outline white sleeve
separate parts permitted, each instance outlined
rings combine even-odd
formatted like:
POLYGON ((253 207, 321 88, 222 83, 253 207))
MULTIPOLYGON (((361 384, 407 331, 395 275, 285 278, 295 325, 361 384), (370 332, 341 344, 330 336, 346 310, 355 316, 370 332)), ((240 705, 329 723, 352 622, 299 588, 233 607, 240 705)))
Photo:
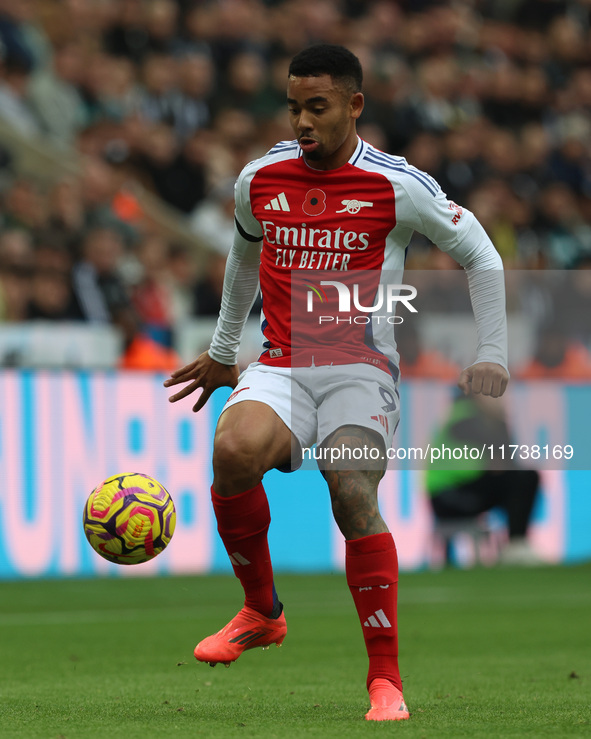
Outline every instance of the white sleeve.
POLYGON ((505 302, 505 290, 503 266, 501 258, 481 225, 471 213, 472 219, 463 241, 446 250, 456 261, 463 266, 467 275, 471 301, 477 327, 478 343, 475 362, 494 362, 508 369, 507 328, 505 302))
POLYGON ((212 359, 226 365, 234 365, 237 361, 238 350, 245 324, 259 289, 260 242, 248 241, 236 229, 235 238, 226 263, 220 313, 208 353, 212 359))
POLYGON ((235 188, 236 206, 236 225, 233 244, 226 263, 220 313, 208 353, 212 359, 226 365, 234 365, 237 361, 238 350, 245 324, 259 289, 259 274, 262 233, 260 226, 252 214, 249 201, 249 186, 251 178, 245 177, 243 172, 238 180, 235 188))
POLYGON ((482 226, 471 212, 448 200, 436 182, 426 174, 410 168, 414 172, 401 179, 402 191, 396 197, 397 222, 423 234, 442 250, 450 254, 466 271, 478 336, 476 362, 495 362, 508 369, 507 348, 507 331, 503 266, 501 258, 482 226))

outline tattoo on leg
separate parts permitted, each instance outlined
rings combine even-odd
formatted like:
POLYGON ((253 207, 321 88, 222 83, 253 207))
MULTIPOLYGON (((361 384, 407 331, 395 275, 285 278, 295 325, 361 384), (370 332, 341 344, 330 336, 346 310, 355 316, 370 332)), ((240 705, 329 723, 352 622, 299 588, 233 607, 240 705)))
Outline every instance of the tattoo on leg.
MULTIPOLYGON (((371 460, 368 454, 366 459, 356 461, 356 469, 341 469, 343 462, 333 464, 326 462, 323 471, 329 487, 335 520, 346 539, 354 539, 373 534, 387 532, 388 529, 379 512, 377 495, 378 485, 384 473, 384 462, 380 460, 371 460)), ((337 431, 325 445, 355 449, 364 448, 380 448, 380 458, 384 449, 381 440, 374 432, 359 427, 346 427, 337 431)))

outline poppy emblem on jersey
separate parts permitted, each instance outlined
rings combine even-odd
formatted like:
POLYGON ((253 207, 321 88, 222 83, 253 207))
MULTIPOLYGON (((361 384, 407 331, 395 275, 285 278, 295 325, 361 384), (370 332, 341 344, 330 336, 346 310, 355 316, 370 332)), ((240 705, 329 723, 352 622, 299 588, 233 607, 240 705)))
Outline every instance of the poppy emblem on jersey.
POLYGON ((336 211, 336 213, 342 213, 346 212, 350 214, 355 214, 359 212, 363 207, 373 207, 373 202, 367 201, 361 201, 354 199, 349 200, 342 200, 341 204, 345 207, 340 210, 336 211))
POLYGON ((326 208, 326 194, 321 189, 313 188, 307 192, 305 199, 302 205, 302 208, 305 213, 310 216, 317 216, 323 213, 326 208))

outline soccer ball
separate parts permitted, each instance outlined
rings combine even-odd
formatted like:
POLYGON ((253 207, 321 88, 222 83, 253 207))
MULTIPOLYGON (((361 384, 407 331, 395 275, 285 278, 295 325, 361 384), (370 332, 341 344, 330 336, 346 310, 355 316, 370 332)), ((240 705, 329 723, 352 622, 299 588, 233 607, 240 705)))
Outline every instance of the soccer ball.
POLYGON ((170 494, 159 482, 142 473, 123 473, 108 478, 92 491, 86 503, 83 514, 83 526, 86 537, 95 551, 110 562, 126 565, 142 563, 152 559, 165 549, 172 537, 175 529, 176 515, 174 504, 170 494))

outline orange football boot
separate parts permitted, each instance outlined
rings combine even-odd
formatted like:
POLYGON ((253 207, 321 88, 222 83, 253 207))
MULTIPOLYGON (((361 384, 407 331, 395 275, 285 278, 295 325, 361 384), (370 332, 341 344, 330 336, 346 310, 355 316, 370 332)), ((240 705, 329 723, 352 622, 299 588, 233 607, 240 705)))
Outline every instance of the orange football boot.
POLYGON ((370 683, 369 692, 371 707, 369 711, 365 716, 366 720, 378 721, 399 720, 408 719, 410 715, 402 694, 389 680, 381 678, 376 678, 370 683))
POLYGON ((276 619, 268 618, 250 608, 245 606, 225 627, 215 634, 207 637, 198 644, 194 651, 195 658, 199 661, 208 663, 213 666, 220 662, 228 666, 240 656, 243 651, 259 647, 266 649, 272 644, 281 645, 286 635, 287 629, 284 612, 276 619))

